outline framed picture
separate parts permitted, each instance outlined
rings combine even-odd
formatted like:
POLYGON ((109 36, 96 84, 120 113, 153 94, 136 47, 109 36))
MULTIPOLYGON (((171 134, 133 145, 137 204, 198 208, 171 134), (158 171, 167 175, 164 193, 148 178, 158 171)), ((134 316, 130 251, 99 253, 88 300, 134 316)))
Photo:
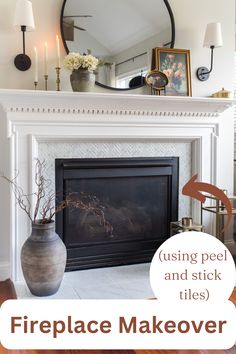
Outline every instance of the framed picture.
POLYGON ((191 83, 190 56, 190 51, 182 49, 160 48, 153 48, 153 54, 152 63, 153 69, 159 70, 164 73, 167 77, 169 82, 166 88, 166 95, 171 96, 192 96, 191 83))
POLYGON ((162 72, 158 70, 151 70, 153 71, 149 71, 146 76, 145 79, 146 84, 151 88, 151 94, 154 95, 160 95, 160 92, 164 90, 164 94, 166 94, 166 93, 165 89, 168 84, 168 79, 166 75, 162 72))
POLYGON ((159 89, 164 89, 168 84, 168 79, 166 75, 162 72, 158 70, 153 70, 149 72, 148 72, 145 79, 146 80, 146 84, 151 87, 158 90, 159 89))

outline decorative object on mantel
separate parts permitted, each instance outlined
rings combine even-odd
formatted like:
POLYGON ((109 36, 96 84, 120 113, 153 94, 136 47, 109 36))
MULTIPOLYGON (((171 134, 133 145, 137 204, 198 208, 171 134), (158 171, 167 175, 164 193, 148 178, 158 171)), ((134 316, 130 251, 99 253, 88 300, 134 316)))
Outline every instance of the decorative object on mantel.
POLYGON ((14 63, 17 69, 21 71, 25 71, 29 69, 31 66, 31 60, 29 56, 25 54, 25 32, 28 31, 34 31, 35 27, 32 5, 31 1, 27 0, 17 0, 15 11, 14 22, 14 27, 19 30, 22 31, 23 37, 23 53, 16 56, 14 60, 14 63))
POLYGON ((106 230, 106 232, 112 234, 113 229, 111 225, 105 218, 103 208, 96 197, 87 196, 82 194, 78 197, 76 193, 71 193, 64 198, 57 206, 54 205, 55 195, 50 189, 51 181, 44 178, 45 168, 45 163, 36 160, 34 177, 36 188, 36 192, 31 195, 25 194, 23 190, 17 183, 16 178, 12 179, 2 176, 11 185, 17 204, 28 216, 32 224, 32 233, 22 246, 21 253, 21 264, 25 280, 32 294, 38 296, 47 296, 55 294, 59 288, 64 274, 66 262, 66 248, 60 237, 55 233, 54 228, 55 228, 53 219, 57 213, 69 207, 84 210, 95 215, 100 219, 100 223, 106 230), (34 202, 34 209, 32 207, 34 202))
POLYGON ((78 53, 69 53, 64 60, 64 66, 68 69, 72 71, 70 78, 71 84, 73 91, 80 92, 89 92, 93 90, 95 83, 95 76, 94 71, 98 67, 99 60, 90 54, 85 55, 81 55, 78 53))
POLYGON ((44 44, 44 75, 45 87, 45 91, 49 90, 48 89, 48 46, 46 41, 44 44))
POLYGON ((153 68, 162 71, 167 77, 169 82, 166 88, 166 96, 191 96, 192 92, 191 87, 191 81, 190 58, 190 51, 183 49, 157 48, 154 48, 152 52, 153 58, 152 57, 153 68))
POLYGON ((203 46, 211 49, 211 65, 210 69, 209 69, 205 67, 199 67, 196 74, 198 79, 201 81, 207 81, 213 69, 213 54, 214 48, 222 47, 223 45, 222 32, 221 27, 221 23, 209 23, 207 26, 205 34, 204 42, 203 46))
POLYGON ((59 37, 57 34, 56 39, 57 55, 57 64, 55 69, 56 71, 56 90, 59 91, 60 91, 60 72, 61 68, 60 59, 61 61, 60 52, 60 44, 59 37))
POLYGON ((35 56, 35 77, 34 82, 35 90, 37 90, 38 80, 38 52, 36 47, 34 48, 35 56))
POLYGON ((193 219, 190 217, 183 217, 180 221, 172 222, 171 221, 170 228, 170 236, 172 236, 178 233, 182 232, 195 231, 200 232, 204 232, 204 226, 200 224, 193 222, 193 219))
POLYGON ((164 95, 166 95, 166 87, 168 84, 168 79, 166 75, 162 72, 157 70, 153 70, 149 72, 148 72, 145 79, 146 80, 146 84, 151 87, 151 92, 152 96, 154 93, 155 95, 160 94, 161 91, 164 91, 164 95))
POLYGON ((215 93, 213 93, 211 97, 216 98, 233 98, 233 93, 230 91, 228 91, 223 88, 221 88, 223 89, 215 93))
MULTIPOLYGON (((60 91, 60 69, 61 71, 60 62, 60 43, 58 35, 57 34, 56 39, 56 40, 57 60, 55 69, 56 71, 56 90, 59 91, 60 91)), ((49 90, 48 89, 48 46, 46 41, 44 44, 44 81, 45 91, 49 90)), ((37 89, 38 81, 38 51, 36 47, 34 48, 35 56, 35 71, 34 82, 35 90, 37 89)))
POLYGON ((61 90, 60 85, 61 81, 60 80, 60 72, 61 68, 59 67, 57 67, 55 68, 56 72, 56 91, 60 91, 61 90))

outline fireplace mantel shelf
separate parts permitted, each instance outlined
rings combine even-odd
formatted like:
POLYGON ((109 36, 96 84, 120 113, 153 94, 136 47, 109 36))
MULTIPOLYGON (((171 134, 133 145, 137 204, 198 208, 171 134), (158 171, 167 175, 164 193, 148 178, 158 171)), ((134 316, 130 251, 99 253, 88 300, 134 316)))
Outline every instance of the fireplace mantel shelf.
POLYGON ((88 115, 92 116, 97 114, 101 115, 126 116, 152 116, 197 117, 216 117, 230 107, 235 104, 236 101, 232 99, 219 99, 211 98, 159 96, 124 94, 98 93, 83 93, 44 91, 8 90, 0 90, 0 104, 5 112, 44 113, 88 115))

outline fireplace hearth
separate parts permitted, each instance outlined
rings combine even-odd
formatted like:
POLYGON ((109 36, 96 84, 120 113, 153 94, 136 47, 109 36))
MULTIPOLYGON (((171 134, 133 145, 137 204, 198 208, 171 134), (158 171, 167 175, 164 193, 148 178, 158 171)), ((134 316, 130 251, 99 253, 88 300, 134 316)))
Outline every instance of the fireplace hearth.
POLYGON ((112 235, 106 232, 99 222, 98 217, 77 209, 66 209, 58 214, 56 218, 56 230, 67 247, 68 256, 66 269, 67 271, 100 267, 139 263, 151 261, 156 249, 170 236, 170 222, 178 219, 178 182, 179 160, 176 156, 168 158, 143 158, 81 159, 56 159, 56 192, 58 204, 69 193, 83 193, 97 197, 104 208, 105 217, 113 226, 112 235))

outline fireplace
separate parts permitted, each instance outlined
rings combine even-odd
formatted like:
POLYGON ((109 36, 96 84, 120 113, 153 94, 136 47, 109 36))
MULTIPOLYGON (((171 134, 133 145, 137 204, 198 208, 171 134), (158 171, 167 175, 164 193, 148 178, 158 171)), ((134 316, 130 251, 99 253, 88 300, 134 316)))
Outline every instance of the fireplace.
MULTIPOLYGON (((229 194, 233 194, 233 108, 234 100, 209 98, 137 95, 97 93, 43 92, 1 90, 0 104, 2 127, 0 131, 0 147, 4 154, 4 158, 0 159, 0 170, 12 179, 19 170, 17 181, 31 197, 34 192, 34 168, 35 158, 45 159, 47 166, 47 177, 54 182, 55 163, 55 158, 116 158, 120 156, 130 158, 137 157, 180 156, 179 191, 193 174, 198 174, 199 180, 227 189, 229 194)), ((20 249, 31 231, 31 224, 26 216, 19 209, 14 201, 11 189, 0 183, 1 207, 0 216, 2 237, 0 251, 0 279, 11 277, 14 281, 23 279, 20 262, 20 249)), ((199 201, 179 195, 179 217, 191 215, 196 222, 200 222, 201 218, 199 201)), ((208 233, 213 233, 213 224, 210 217, 204 224, 208 233)), ((52 190, 54 193, 54 183, 52 183, 52 190)))
POLYGON ((90 213, 76 209, 66 209, 58 214, 56 218, 56 230, 67 247, 68 257, 66 271, 73 270, 147 262, 151 260, 157 248, 170 236, 170 222, 178 219, 178 178, 179 162, 177 157, 158 158, 78 159, 56 159, 56 191, 58 204, 69 193, 83 193, 97 197, 104 208, 105 217, 113 226, 112 234, 106 232, 99 222, 98 218, 90 213))

